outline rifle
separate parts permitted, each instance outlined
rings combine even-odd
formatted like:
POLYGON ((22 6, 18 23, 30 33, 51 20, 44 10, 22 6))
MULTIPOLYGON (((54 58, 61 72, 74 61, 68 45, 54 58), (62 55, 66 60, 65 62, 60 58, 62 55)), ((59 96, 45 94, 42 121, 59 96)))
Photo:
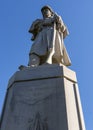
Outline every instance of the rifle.
POLYGON ((46 63, 51 64, 52 64, 52 57, 54 53, 55 45, 56 32, 56 23, 54 22, 53 28, 53 32, 52 45, 52 49, 51 47, 48 53, 46 63))

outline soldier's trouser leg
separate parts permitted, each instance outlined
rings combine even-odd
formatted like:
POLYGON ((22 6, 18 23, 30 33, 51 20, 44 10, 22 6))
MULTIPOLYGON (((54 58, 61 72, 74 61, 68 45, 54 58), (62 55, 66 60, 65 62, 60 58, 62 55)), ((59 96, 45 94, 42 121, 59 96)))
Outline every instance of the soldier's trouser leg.
POLYGON ((38 55, 34 54, 30 54, 29 57, 29 61, 28 66, 30 66, 34 67, 39 65, 40 63, 40 59, 38 55))

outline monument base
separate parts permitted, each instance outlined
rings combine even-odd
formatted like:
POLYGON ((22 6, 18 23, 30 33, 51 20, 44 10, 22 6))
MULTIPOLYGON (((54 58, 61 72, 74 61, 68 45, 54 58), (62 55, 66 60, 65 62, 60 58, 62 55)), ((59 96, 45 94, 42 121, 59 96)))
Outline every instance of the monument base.
POLYGON ((82 111, 79 94, 75 72, 71 70, 64 66, 56 65, 43 65, 41 66, 32 68, 28 68, 28 69, 16 72, 9 81, 8 88, 7 92, 4 106, 1 118, 1 130, 85 130, 85 128, 83 116, 82 111))

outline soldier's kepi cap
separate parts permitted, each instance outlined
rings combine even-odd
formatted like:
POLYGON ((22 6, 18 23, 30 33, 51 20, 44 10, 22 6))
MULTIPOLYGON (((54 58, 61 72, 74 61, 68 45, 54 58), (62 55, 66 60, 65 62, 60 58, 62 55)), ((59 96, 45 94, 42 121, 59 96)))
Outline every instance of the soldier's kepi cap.
POLYGON ((44 5, 41 9, 42 14, 44 9, 49 9, 53 15, 54 13, 51 7, 47 5, 45 5, 45 7, 44 5))

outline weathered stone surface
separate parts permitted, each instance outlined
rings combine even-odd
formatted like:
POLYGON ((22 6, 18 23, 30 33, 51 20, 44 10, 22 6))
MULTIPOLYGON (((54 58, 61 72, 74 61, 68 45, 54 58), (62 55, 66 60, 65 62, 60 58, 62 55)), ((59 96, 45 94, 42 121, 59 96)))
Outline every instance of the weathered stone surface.
POLYGON ((18 71, 10 78, 8 86, 9 87, 15 82, 21 81, 36 80, 50 78, 55 78, 62 77, 69 78, 67 79, 74 81, 72 82, 77 82, 76 76, 74 71, 71 70, 64 66, 56 64, 52 64, 54 65, 44 65, 36 67, 28 67, 27 69, 20 71, 18 71))
POLYGON ((46 65, 41 67, 41 66, 34 68, 28 68, 28 69, 16 72, 9 81, 7 94, 1 120, 1 130, 85 130, 84 122, 79 96, 77 82, 75 72, 69 69, 64 66, 54 65, 46 65))

